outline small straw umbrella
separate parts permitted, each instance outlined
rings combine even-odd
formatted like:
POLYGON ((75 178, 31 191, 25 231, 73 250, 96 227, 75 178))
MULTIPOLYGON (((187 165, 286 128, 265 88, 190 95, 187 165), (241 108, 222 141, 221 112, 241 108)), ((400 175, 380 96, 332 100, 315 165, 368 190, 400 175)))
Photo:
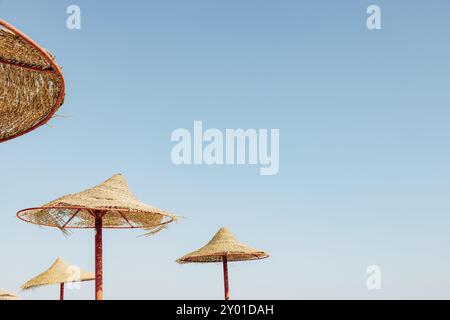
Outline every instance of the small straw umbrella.
POLYGON ((27 290, 38 287, 58 284, 60 287, 60 300, 64 300, 64 289, 65 283, 81 282, 90 281, 96 279, 94 274, 78 268, 79 267, 74 267, 66 262, 60 258, 57 258, 55 262, 45 271, 37 276, 28 281, 23 285, 21 287, 22 290, 27 290))
POLYGON ((103 300, 103 269, 102 246, 102 228, 117 229, 138 228, 147 230, 149 235, 159 232, 176 219, 174 215, 167 211, 162 210, 140 202, 130 191, 123 176, 119 174, 94 187, 79 193, 66 195, 41 207, 24 209, 16 213, 19 219, 35 224, 51 227, 56 227, 63 231, 73 228, 84 229, 91 228, 95 229, 95 296, 97 300, 103 300))
POLYGON ((222 262, 223 266, 224 282, 225 300, 229 300, 228 266, 228 262, 240 261, 257 260, 269 257, 267 253, 250 247, 241 243, 232 235, 228 229, 223 227, 216 234, 205 246, 193 252, 188 254, 177 260, 177 262, 181 264, 190 263, 211 263, 222 262))
POLYGON ((63 103, 65 92, 65 84, 61 69, 51 54, 20 31, 6 22, 0 19, 0 143, 23 135, 47 123, 63 103))
POLYGON ((20 300, 19 296, 13 293, 6 290, 0 289, 0 300, 20 300))

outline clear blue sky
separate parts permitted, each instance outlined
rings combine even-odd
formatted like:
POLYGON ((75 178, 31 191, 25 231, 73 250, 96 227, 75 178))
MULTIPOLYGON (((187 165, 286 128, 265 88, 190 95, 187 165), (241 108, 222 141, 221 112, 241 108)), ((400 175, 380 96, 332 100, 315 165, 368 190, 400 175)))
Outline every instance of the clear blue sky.
MULTIPOLYGON (((450 298, 450 89, 450 2, 446 0, 420 1, 237 1, 32 1, 4 0, 0 2, 0 17, 15 25, 56 55, 67 80, 67 98, 59 114, 68 117, 52 119, 51 124, 20 138, 0 145, 1 191, 0 195, 1 233, 0 287, 17 291, 21 284, 50 265, 57 256, 93 271, 93 231, 75 231, 67 240, 58 230, 41 228, 22 222, 14 216, 19 209, 43 204, 61 195, 90 187, 121 171, 126 176, 132 190, 143 201, 186 217, 165 231, 151 238, 137 238, 139 231, 104 231, 105 298, 164 299, 223 298, 221 265, 176 265, 173 260, 205 243, 222 226, 228 226, 241 241, 270 252, 271 258, 264 261, 234 264, 230 268, 232 298, 290 299, 321 298, 450 298), (193 120, 202 120, 207 128, 280 128, 280 173, 275 176, 260 176, 254 166, 174 166, 170 160, 171 134, 175 128, 192 128, 193 120), (374 263, 382 267, 382 291, 369 291, 366 287, 366 267, 374 263), (66 27, 66 7, 77 3, 82 9, 82 30, 70 32, 66 27), (371 4, 381 5, 382 31, 369 31, 366 27, 366 7, 371 4)), ((57 298, 58 288, 50 287, 23 293, 24 299, 57 298)), ((81 290, 67 292, 67 298, 93 298, 93 284, 85 284, 81 290)))

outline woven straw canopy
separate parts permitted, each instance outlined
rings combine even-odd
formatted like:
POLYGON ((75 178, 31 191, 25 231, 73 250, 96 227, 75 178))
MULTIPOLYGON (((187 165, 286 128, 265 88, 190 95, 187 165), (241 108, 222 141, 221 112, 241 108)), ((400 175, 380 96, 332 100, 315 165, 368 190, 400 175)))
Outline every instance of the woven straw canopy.
POLYGON ((125 180, 121 174, 118 174, 93 188, 84 191, 79 193, 66 195, 41 207, 22 210, 17 213, 18 218, 31 223, 63 229, 70 228, 95 228, 95 222, 94 213, 101 213, 103 222, 103 228, 142 228, 150 231, 150 233, 159 231, 166 225, 176 219, 174 215, 169 212, 148 205, 141 202, 131 193, 125 180))
POLYGON ((1 289, 0 290, 0 300, 18 300, 20 299, 19 296, 11 292, 1 289))
POLYGON ((221 228, 208 244, 198 250, 188 254, 177 260, 178 263, 201 263, 222 262, 222 258, 226 256, 228 261, 239 261, 254 260, 266 258, 269 256, 267 253, 250 247, 239 242, 230 232, 227 228, 221 228))
POLYGON ((21 32, 0 19, 0 143, 22 135, 46 123, 63 103, 65 91, 64 79, 60 68, 50 54, 21 32))
POLYGON ((22 285, 21 289, 26 290, 42 286, 73 282, 81 282, 93 280, 95 279, 95 274, 82 270, 77 269, 64 261, 59 257, 51 266, 51 267, 42 273, 22 285))

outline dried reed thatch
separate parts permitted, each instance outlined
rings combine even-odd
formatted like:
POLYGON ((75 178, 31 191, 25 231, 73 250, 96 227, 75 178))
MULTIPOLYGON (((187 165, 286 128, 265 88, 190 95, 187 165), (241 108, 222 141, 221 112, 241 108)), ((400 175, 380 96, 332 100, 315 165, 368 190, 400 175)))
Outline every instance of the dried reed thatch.
POLYGON ((120 173, 93 188, 89 189, 79 193, 66 195, 41 207, 26 209, 18 212, 18 218, 31 223, 63 229, 72 228, 95 228, 95 215, 101 213, 103 228, 140 228, 145 229, 152 233, 159 231, 166 225, 176 219, 174 215, 167 211, 162 210, 140 202, 130 191, 124 178, 120 173))
POLYGON ((48 122, 63 102, 65 91, 64 79, 60 68, 50 54, 21 32, 4 21, 0 20, 0 143, 22 135, 48 122))
POLYGON ((11 292, 1 289, 0 290, 0 300, 20 300, 19 296, 11 292))
POLYGON ((147 230, 147 235, 157 233, 170 223, 176 220, 175 216, 169 212, 148 205, 141 202, 131 193, 123 176, 118 174, 95 187, 79 193, 64 196, 42 207, 25 209, 18 212, 17 217, 27 222, 45 226, 56 227, 63 231, 69 228, 95 228, 95 297, 98 301, 103 299, 103 252, 102 229, 107 228, 139 228, 147 230))
POLYGON ((269 257, 269 255, 263 251, 252 248, 239 242, 230 232, 227 228, 221 228, 208 244, 198 250, 188 254, 177 260, 177 262, 181 264, 188 263, 207 263, 222 262, 224 257, 226 257, 228 261, 242 261, 263 259, 269 257))
POLYGON ((94 274, 81 269, 77 269, 72 266, 64 261, 60 258, 57 258, 55 262, 47 270, 35 277, 28 281, 23 285, 21 287, 22 290, 26 290, 42 286, 61 284, 72 282, 79 282, 90 281, 96 279, 94 274))

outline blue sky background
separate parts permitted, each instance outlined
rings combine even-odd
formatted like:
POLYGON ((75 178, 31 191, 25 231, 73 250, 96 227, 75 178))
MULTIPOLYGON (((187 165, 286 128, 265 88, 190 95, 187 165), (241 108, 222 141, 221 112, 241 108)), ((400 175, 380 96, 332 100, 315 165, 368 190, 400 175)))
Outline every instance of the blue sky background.
MULTIPOLYGON (((84 268, 94 270, 94 231, 75 231, 67 240, 58 230, 35 227, 14 217, 17 210, 43 204, 57 197, 93 186, 119 172, 124 173, 133 191, 143 201, 187 217, 153 238, 137 238, 139 231, 118 230, 104 231, 104 283, 106 299, 221 299, 223 295, 221 265, 177 265, 174 260, 206 243, 221 226, 228 226, 241 241, 270 252, 271 259, 230 265, 231 297, 236 299, 385 298, 450 298, 450 196, 450 87, 450 2, 446 0, 422 1, 196 1, 21 1, 4 0, 0 2, 0 17, 16 26, 55 54, 67 80, 67 98, 59 113, 67 117, 53 119, 49 125, 0 146, 0 175, 2 184, 0 196, 1 232, 0 287, 15 290, 28 279, 45 269, 59 256, 84 268), (260 176, 257 166, 174 166, 170 160, 171 134, 175 128, 192 128, 193 120, 202 120, 206 128, 280 128, 280 173, 274 177, 260 176), (374 263, 382 267, 382 291, 369 291, 366 287, 366 267, 374 263), (66 28, 66 7, 72 3, 82 7, 82 30, 73 32, 66 28), (371 3, 380 5, 382 12, 382 31, 369 31, 366 27, 366 9, 371 3)), ((48 287, 21 294, 24 299, 58 298, 58 287, 48 287)), ((67 298, 93 298, 93 284, 84 284, 81 290, 67 291, 67 298)))

